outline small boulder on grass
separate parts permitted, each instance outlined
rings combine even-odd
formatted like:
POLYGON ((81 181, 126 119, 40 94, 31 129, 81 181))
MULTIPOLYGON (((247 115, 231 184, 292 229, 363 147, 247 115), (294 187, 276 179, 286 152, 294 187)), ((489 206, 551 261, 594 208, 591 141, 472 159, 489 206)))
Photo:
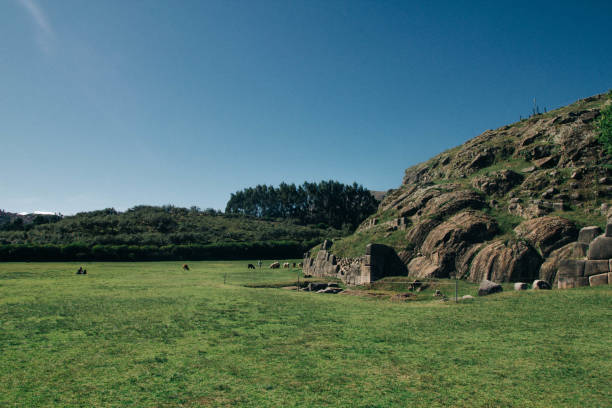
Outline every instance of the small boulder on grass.
POLYGON ((517 291, 527 290, 528 288, 528 284, 526 283, 521 282, 517 282, 515 283, 514 284, 514 290, 517 291))
POLYGON ((535 290, 548 290, 552 289, 551 285, 547 282, 543 280, 535 280, 532 285, 532 288, 535 290))
POLYGON ((491 281, 485 279, 481 282, 478 293, 478 296, 484 296, 504 291, 501 285, 491 281))

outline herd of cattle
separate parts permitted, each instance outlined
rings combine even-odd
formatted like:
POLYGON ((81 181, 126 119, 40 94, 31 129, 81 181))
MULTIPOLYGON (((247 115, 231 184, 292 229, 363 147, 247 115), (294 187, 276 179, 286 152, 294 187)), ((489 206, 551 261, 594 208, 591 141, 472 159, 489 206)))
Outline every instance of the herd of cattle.
MULTIPOLYGON (((283 262, 283 268, 288 268, 292 267, 294 268, 298 267, 301 268, 303 267, 303 263, 302 262, 298 263, 294 262, 290 264, 289 262, 285 262, 284 264, 283 262)), ((273 269, 277 269, 281 266, 279 262, 272 262, 274 263, 270 264, 269 268, 273 269)))
MULTIPOLYGON (((298 263, 294 262, 290 264, 289 262, 285 262, 284 264, 283 262, 283 268, 288 268, 292 267, 295 268, 297 267, 302 268, 304 263, 300 262, 298 263)), ((279 262, 272 262, 274 263, 270 264, 269 268, 273 269, 277 269, 281 266, 279 262)), ((77 269, 77 274, 87 274, 87 271, 81 267, 79 267, 78 271, 77 269)), ((183 270, 188 271, 190 270, 188 264, 183 264, 182 267, 183 270)), ((256 269, 254 264, 248 264, 248 269, 256 269)), ((261 261, 259 261, 259 265, 261 268, 261 261)))
MULTIPOLYGON (((298 267, 300 268, 304 267, 302 262, 298 263, 294 262, 292 263, 286 262, 282 264, 283 268, 288 268, 292 267, 294 268, 298 267)), ((281 264, 278 262, 272 262, 274 263, 270 264, 269 268, 273 269, 277 269, 281 267, 281 264)), ((248 269, 256 269, 254 264, 248 264, 248 269)))

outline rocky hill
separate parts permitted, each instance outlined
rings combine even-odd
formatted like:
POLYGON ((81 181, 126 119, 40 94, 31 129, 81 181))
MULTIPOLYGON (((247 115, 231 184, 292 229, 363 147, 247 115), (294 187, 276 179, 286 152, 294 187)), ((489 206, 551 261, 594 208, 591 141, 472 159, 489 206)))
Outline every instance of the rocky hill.
MULTIPOLYGON (((579 228, 591 225, 605 227, 609 198, 612 194, 612 170, 604 149, 597 140, 596 120, 602 108, 612 103, 612 93, 586 98, 568 106, 493 130, 489 130, 459 146, 442 153, 425 162, 407 169, 401 186, 385 195, 376 213, 364 221, 354 235, 334 241, 329 251, 340 259, 363 256, 369 243, 385 244, 393 248, 405 267, 405 272, 414 277, 458 277, 477 282, 486 279, 498 281, 524 281, 540 278, 553 282, 556 278, 557 262, 562 258, 586 256, 585 248, 573 244, 578 238, 579 228)), ((320 255, 319 263, 329 262, 329 255, 320 255)), ((308 265, 317 263, 312 253, 312 260, 306 259, 308 265)))

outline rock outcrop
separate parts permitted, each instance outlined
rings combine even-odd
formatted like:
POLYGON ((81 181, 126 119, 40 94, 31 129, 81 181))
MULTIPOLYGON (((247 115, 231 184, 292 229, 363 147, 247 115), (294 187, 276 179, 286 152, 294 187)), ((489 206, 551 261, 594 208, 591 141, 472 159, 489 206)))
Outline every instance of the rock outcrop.
MULTIPOLYGON (((363 222, 352 239, 356 242, 384 243, 395 250, 401 262, 410 276, 421 278, 457 277, 480 283, 483 279, 502 282, 542 280, 556 287, 588 285, 590 276, 590 270, 603 270, 591 261, 604 261, 612 257, 612 225, 604 235, 598 226, 579 230, 575 224, 587 219, 602 227, 612 206, 608 205, 612 196, 612 171, 604 160, 605 152, 597 140, 596 120, 602 108, 612 103, 612 94, 603 94, 578 101, 572 105, 493 130, 488 130, 461 145, 406 170, 402 186, 387 192, 375 214, 363 222), (587 261, 588 266, 582 265, 581 274, 570 276, 564 260, 587 261)), ((321 273, 340 273, 346 282, 357 282, 361 279, 373 280, 390 272, 379 273, 374 264, 366 264, 365 255, 353 267, 335 268, 328 255, 322 254, 320 259, 310 260, 321 273)), ((605 280, 601 277, 592 280, 598 283, 605 280)))
POLYGON ((529 245, 522 241, 513 241, 509 242, 497 241, 488 245, 484 248, 476 255, 471 264, 468 280, 475 282, 479 282, 485 279, 498 282, 530 281, 538 277, 542 259, 540 255, 529 245))
POLYGON ((408 266, 409 275, 422 278, 427 277, 437 277, 441 278, 448 277, 456 269, 455 264, 461 254, 467 250, 472 244, 484 241, 494 236, 498 229, 497 225, 493 219, 485 214, 473 211, 464 211, 454 216, 439 225, 430 232, 421 246, 422 257, 414 259, 408 266))
POLYGON ((504 170, 492 173, 491 175, 472 178, 472 186, 480 190, 488 195, 501 195, 506 193, 516 186, 522 183, 524 176, 511 170, 504 170))
POLYGON ((526 240, 533 246, 541 251, 542 255, 546 257, 554 250, 577 239, 578 231, 574 223, 569 220, 560 217, 550 216, 545 216, 525 221, 515 228, 515 232, 518 237, 526 240))

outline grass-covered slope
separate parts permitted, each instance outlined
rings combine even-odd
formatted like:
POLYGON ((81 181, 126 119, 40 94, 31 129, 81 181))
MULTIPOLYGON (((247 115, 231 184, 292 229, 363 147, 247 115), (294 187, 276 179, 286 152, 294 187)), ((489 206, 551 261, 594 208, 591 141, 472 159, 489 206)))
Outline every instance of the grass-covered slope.
POLYGON ((286 270, 246 272, 246 262, 201 262, 190 264, 192 271, 182 271, 178 262, 86 264, 88 275, 74 276, 77 264, 0 263, 0 406, 133 406, 182 407, 216 406, 270 407, 317 406, 372 407, 407 406, 430 407, 605 407, 612 403, 612 341, 612 286, 561 291, 508 292, 462 303, 431 301, 400 303, 346 295, 324 295, 275 289, 254 289, 241 286, 247 283, 295 279, 295 272, 286 270))

